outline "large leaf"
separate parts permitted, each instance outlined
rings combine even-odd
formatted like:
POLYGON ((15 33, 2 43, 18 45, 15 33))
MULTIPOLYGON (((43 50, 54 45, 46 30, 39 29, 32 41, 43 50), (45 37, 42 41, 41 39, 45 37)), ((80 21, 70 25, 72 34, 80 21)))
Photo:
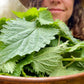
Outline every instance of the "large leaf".
POLYGON ((61 53, 62 55, 65 51, 66 53, 67 47, 66 48, 67 43, 68 42, 61 44, 61 45, 56 47, 52 47, 46 48, 42 50, 34 56, 34 60, 32 64, 33 65, 33 69, 38 73, 41 72, 49 74, 52 72, 54 72, 52 71, 59 67, 62 67, 62 58, 61 53))
MULTIPOLYGON (((39 51, 42 48, 46 46, 46 44, 49 44, 51 40, 55 39, 54 35, 58 34, 60 32, 57 29, 50 27, 51 28, 47 27, 49 28, 42 26, 40 27, 36 26, 36 21, 32 22, 25 21, 25 19, 19 19, 15 20, 11 20, 10 22, 7 22, 7 25, 3 26, 6 27, 1 31, 2 33, 0 37, 0 40, 4 42, 5 43, 5 47, 4 48, 0 48, 0 64, 1 64, 7 61, 11 58, 15 57, 17 55, 24 56, 22 55, 30 54, 35 51, 39 51)), ((0 47, 3 47, 1 44, 0 47)))

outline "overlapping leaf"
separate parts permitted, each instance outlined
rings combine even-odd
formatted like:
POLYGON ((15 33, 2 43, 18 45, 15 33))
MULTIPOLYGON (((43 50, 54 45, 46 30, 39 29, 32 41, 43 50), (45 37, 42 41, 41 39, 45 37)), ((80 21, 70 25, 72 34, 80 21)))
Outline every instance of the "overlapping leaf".
POLYGON ((67 69, 63 67, 62 68, 58 68, 49 75, 52 77, 61 76, 74 75, 75 74, 84 72, 84 70, 80 71, 74 68, 73 70, 73 68, 69 68, 67 69))
POLYGON ((18 63, 17 62, 16 69, 14 71, 13 75, 16 76, 20 76, 22 70, 25 65, 30 64, 33 60, 33 56, 29 55, 30 56, 25 57, 23 60, 18 63))
POLYGON ((65 51, 66 53, 67 48, 68 50, 67 45, 68 43, 67 42, 60 45, 61 46, 54 47, 46 48, 42 50, 38 53, 37 53, 35 57, 34 55, 34 60, 32 64, 33 65, 33 69, 38 73, 41 72, 49 74, 52 72, 54 71, 52 70, 55 70, 57 68, 62 67, 62 58, 61 53, 62 55, 65 51))
POLYGON ((63 67, 60 67, 54 70, 50 75, 51 77, 62 76, 72 75, 84 72, 84 69, 78 68, 74 62, 72 65, 67 68, 63 67))
POLYGON ((78 40, 72 36, 71 31, 70 31, 68 26, 63 22, 59 20, 56 20, 54 24, 56 24, 54 25, 59 27, 56 27, 60 29, 60 34, 63 38, 64 37, 68 39, 75 44, 76 44, 80 41, 78 40))
POLYGON ((4 64, 0 65, 0 71, 4 72, 5 73, 13 73, 14 70, 16 66, 16 62, 14 61, 9 61, 4 64))
POLYGON ((46 10, 39 12, 39 18, 38 19, 41 24, 41 25, 45 25, 48 24, 48 25, 54 22, 52 16, 50 12, 46 10))
POLYGON ((13 12, 16 16, 20 18, 24 18, 28 21, 30 21, 36 19, 38 16, 38 12, 37 8, 33 8, 35 7, 29 9, 25 12, 19 12, 13 11, 13 12))
MULTIPOLYGON (((30 54, 35 51, 38 51, 42 48, 46 46, 46 44, 49 44, 51 40, 55 39, 54 35, 58 34, 59 31, 57 29, 53 28, 37 27, 36 24, 35 20, 34 22, 29 22, 24 19, 19 19, 15 20, 11 20, 10 22, 7 22, 7 25, 5 25, 3 30, 1 31, 2 33, 1 37, 0 35, 0 40, 4 42, 5 43, 5 47, 4 48, 0 50, 0 64, 1 64, 7 61, 11 58, 15 57, 17 55, 24 56, 22 55, 30 54)), ((0 45, 1 48, 3 46, 1 45, 0 45)))

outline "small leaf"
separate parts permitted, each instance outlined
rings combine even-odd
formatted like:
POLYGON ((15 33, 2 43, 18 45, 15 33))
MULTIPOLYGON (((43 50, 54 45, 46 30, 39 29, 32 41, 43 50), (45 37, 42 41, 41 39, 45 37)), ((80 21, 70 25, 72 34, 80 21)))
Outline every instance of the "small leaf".
POLYGON ((12 11, 16 16, 20 18, 24 18, 28 21, 30 21, 36 19, 38 16, 38 12, 37 8, 33 7, 31 8, 30 8, 25 12, 20 12, 12 11))
POLYGON ((2 29, 4 24, 6 24, 6 21, 11 20, 4 17, 2 18, 0 18, 0 29, 2 29))
MULTIPOLYGON (((72 52, 79 49, 84 48, 84 41, 82 41, 77 44, 71 47, 68 52, 72 52)), ((81 52, 82 52, 82 51, 81 50, 81 52)))
POLYGON ((4 72, 5 73, 13 73, 14 70, 16 65, 16 62, 9 60, 11 61, 9 61, 4 64, 0 65, 0 71, 4 72))
POLYGON ((38 19, 42 26, 43 25, 49 24, 54 22, 51 14, 48 10, 44 10, 40 12, 39 11, 39 15, 38 19))

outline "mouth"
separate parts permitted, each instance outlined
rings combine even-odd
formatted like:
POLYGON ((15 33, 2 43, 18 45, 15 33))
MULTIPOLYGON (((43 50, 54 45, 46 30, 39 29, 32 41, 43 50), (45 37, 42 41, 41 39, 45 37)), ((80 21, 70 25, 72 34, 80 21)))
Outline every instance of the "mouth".
POLYGON ((48 10, 52 13, 57 13, 64 12, 64 10, 59 8, 51 8, 48 10))

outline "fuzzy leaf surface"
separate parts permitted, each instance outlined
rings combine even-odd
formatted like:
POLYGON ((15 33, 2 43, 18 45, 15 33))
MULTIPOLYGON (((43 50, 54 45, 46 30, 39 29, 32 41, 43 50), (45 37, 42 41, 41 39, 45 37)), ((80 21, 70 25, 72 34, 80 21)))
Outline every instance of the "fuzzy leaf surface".
MULTIPOLYGON (((42 48, 46 46, 46 44, 49 44, 51 40, 55 39, 54 35, 58 34, 60 32, 57 29, 49 27, 48 28, 43 26, 39 27, 36 26, 36 21, 32 22, 29 22, 24 19, 15 19, 17 20, 12 20, 8 22, 7 21, 7 25, 4 25, 4 29, 1 30, 2 34, 0 35, 0 39, 3 43, 4 41, 5 47, 3 48, 0 48, 0 64, 4 63, 10 59, 18 55, 22 56, 28 54, 30 54, 35 51, 39 51, 42 48)), ((0 47, 2 47, 2 45, 0 45, 0 47)))
POLYGON ((76 44, 80 41, 78 40, 72 36, 71 31, 70 31, 68 26, 63 22, 59 20, 56 20, 55 22, 56 26, 59 26, 56 28, 59 28, 61 32, 60 34, 63 38, 64 37, 68 39, 75 44, 76 44))
POLYGON ((0 71, 4 72, 5 73, 13 73, 14 70, 16 66, 16 62, 14 61, 9 61, 1 65, 0 66, 0 71))
POLYGON ((69 68, 61 67, 60 67, 54 70, 50 75, 52 77, 61 76, 74 75, 75 74, 84 72, 84 69, 82 69, 78 67, 77 66, 74 62, 73 64, 68 67, 69 68))
POLYGON ((54 22, 52 16, 50 12, 46 10, 39 12, 39 15, 38 19, 42 26, 43 25, 49 24, 54 22))
POLYGON ((52 72, 54 72, 52 71, 59 67, 62 67, 62 58, 61 53, 62 55, 65 51, 66 53, 67 47, 66 48, 67 43, 68 42, 61 44, 61 45, 56 47, 52 47, 46 48, 42 50, 38 53, 37 53, 35 57, 34 55, 34 60, 32 64, 33 65, 33 69, 38 73, 41 72, 49 74, 52 72))
POLYGON ((51 77, 61 76, 74 75, 75 74, 84 72, 84 70, 80 71, 76 69, 70 68, 67 69, 63 68, 59 68, 57 69, 50 74, 51 77))
POLYGON ((36 19, 38 16, 38 12, 37 8, 36 8, 32 7, 34 8, 30 8, 25 12, 19 12, 13 11, 13 12, 16 16, 20 18, 24 18, 28 21, 30 21, 36 19))

